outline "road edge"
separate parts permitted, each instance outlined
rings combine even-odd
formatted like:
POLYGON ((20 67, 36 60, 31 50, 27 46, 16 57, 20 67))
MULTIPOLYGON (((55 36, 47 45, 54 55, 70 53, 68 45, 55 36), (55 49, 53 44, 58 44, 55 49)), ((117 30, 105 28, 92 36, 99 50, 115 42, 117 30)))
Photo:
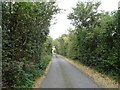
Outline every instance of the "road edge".
POLYGON ((37 88, 41 88, 41 84, 42 82, 45 78, 48 72, 51 65, 52 60, 51 60, 48 65, 43 76, 37 78, 34 83, 32 87, 33 89, 37 88))
POLYGON ((59 56, 63 58, 67 61, 72 65, 81 71, 96 83, 99 87, 104 88, 118 88, 118 83, 113 80, 111 82, 111 79, 106 76, 103 75, 95 70, 88 67, 80 63, 78 63, 74 61, 63 56, 59 55, 59 56), (93 74, 94 72, 94 76, 93 74), (81 68, 82 67, 84 68, 81 68), (100 79, 102 80, 99 80, 100 79))

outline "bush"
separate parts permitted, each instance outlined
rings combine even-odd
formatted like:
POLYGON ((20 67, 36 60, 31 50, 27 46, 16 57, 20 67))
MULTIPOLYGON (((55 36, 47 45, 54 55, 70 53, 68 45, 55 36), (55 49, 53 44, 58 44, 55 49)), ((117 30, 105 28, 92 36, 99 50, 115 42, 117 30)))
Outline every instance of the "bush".
POLYGON ((42 75, 46 67, 49 62, 50 61, 45 59, 50 59, 47 55, 50 55, 51 54, 52 46, 52 39, 48 40, 51 37, 48 37, 49 31, 50 22, 52 18, 52 16, 58 12, 58 9, 54 2, 47 2, 49 3, 41 2, 9 2, 5 1, 7 2, 2 2, 2 40, 2 55, 3 67, 2 69, 3 79, 2 81, 3 87, 9 87, 7 88, 14 87, 26 87, 24 88, 31 87, 31 86, 34 80, 37 76, 42 75), (47 54, 42 58, 43 57, 42 54, 43 52, 47 54), (45 45, 45 43, 49 43, 45 45))

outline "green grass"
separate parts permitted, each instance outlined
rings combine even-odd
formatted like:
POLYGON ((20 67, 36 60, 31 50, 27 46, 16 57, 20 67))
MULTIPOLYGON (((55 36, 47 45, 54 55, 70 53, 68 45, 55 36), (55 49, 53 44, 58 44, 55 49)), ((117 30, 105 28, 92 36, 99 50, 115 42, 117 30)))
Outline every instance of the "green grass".
POLYGON ((73 60, 72 58, 68 58, 68 59, 76 62, 89 67, 104 75, 105 76, 106 76, 114 80, 115 80, 115 81, 120 83, 120 79, 118 75, 116 74, 118 73, 113 72, 115 71, 111 72, 108 72, 104 71, 96 66, 94 67, 87 65, 80 60, 73 60))

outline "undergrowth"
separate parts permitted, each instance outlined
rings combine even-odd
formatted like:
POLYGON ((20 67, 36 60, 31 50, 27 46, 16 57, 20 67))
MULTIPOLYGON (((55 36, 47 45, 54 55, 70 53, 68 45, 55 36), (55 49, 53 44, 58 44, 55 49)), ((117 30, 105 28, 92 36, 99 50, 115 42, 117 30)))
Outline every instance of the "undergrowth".
POLYGON ((44 73, 46 69, 46 68, 49 63, 51 59, 51 55, 46 55, 45 57, 44 55, 38 63, 29 64, 25 66, 24 64, 22 67, 18 67, 20 66, 15 62, 11 64, 9 70, 6 70, 4 73, 4 74, 3 77, 5 75, 9 75, 7 76, 5 77, 7 77, 9 78, 5 79, 3 78, 4 82, 5 82, 4 84, 5 88, 14 88, 12 89, 17 88, 25 88, 23 89, 27 88, 25 89, 30 88, 32 88, 32 86, 34 82, 36 79, 37 78, 42 76, 43 74, 44 76, 44 73))
POLYGON ((21 80, 20 79, 21 83, 20 87, 23 88, 32 88, 32 86, 37 77, 42 77, 40 76, 44 75, 44 73, 46 69, 46 68, 49 63, 51 59, 51 57, 49 54, 48 56, 44 56, 40 61, 38 64, 34 65, 34 67, 29 70, 25 70, 27 71, 22 75, 24 78, 25 79, 21 80))

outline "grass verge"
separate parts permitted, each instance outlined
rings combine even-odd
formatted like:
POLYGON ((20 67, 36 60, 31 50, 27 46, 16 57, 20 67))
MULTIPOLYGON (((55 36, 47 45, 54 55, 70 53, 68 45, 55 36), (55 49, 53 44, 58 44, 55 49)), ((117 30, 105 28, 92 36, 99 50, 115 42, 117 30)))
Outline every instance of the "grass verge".
POLYGON ((45 78, 46 74, 47 75, 49 68, 51 64, 51 60, 47 66, 46 71, 45 69, 44 75, 41 76, 36 79, 32 87, 35 88, 40 88, 40 86, 42 82, 45 78))
POLYGON ((118 88, 118 82, 116 82, 116 81, 112 79, 107 76, 100 73, 94 69, 92 69, 89 67, 85 65, 78 61, 69 59, 65 57, 60 55, 60 56, 70 63, 77 68, 81 70, 83 71, 81 72, 83 72, 87 75, 95 82, 102 88, 118 88))
POLYGON ((22 79, 19 79, 18 82, 20 81, 19 85, 20 87, 21 88, 25 88, 23 89, 27 88, 25 89, 32 88, 40 88, 40 85, 39 84, 42 79, 43 78, 39 78, 39 77, 43 77, 46 73, 46 69, 50 62, 52 57, 49 55, 47 55, 43 57, 42 58, 38 63, 34 64, 33 64, 32 68, 27 68, 21 76, 22 76, 22 79))

